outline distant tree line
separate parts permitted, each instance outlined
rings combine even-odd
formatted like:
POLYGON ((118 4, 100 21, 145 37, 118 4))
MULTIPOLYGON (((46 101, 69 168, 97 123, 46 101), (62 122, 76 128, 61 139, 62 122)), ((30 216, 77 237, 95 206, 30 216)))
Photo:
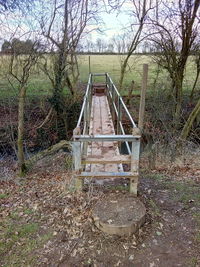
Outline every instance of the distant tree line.
POLYGON ((2 45, 1 52, 5 54, 15 54, 19 55, 26 54, 30 54, 34 51, 40 52, 44 52, 45 51, 45 47, 38 41, 37 42, 29 39, 25 40, 21 40, 17 38, 13 38, 12 41, 9 41, 5 40, 2 45))

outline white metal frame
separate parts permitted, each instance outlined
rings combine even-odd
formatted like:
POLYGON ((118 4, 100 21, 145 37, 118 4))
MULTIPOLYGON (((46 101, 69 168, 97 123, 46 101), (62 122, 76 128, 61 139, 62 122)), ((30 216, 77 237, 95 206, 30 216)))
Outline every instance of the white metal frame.
MULTIPOLYGON (((133 194, 137 195, 137 187, 139 171, 140 138, 141 137, 140 132, 130 114, 123 100, 108 73, 102 73, 104 74, 96 73, 90 73, 88 82, 81 110, 77 125, 73 133, 73 140, 72 144, 74 163, 74 167, 76 175, 76 187, 78 190, 82 190, 83 180, 84 177, 92 178, 122 177, 126 178, 130 178, 130 190, 133 194), (96 173, 84 172, 84 168, 83 165, 87 164, 87 160, 84 159, 87 157, 87 146, 88 142, 93 142, 96 141, 112 141, 125 142, 128 152, 130 156, 129 160, 126 161, 130 163, 131 168, 131 172, 123 172, 111 173, 107 172, 101 173, 96 173), (93 79, 97 76, 104 76, 105 78, 106 93, 109 100, 111 111, 112 117, 117 119, 117 135, 89 135, 89 128, 91 111, 93 87, 93 79), (126 134, 123 125, 122 117, 126 117, 131 124, 132 128, 132 134, 126 134), (132 144, 130 149, 129 142, 132 144)), ((102 164, 106 163, 104 159, 102 159, 102 164)), ((113 163, 117 162, 113 159, 113 163)), ((119 157, 118 163, 120 160, 120 155, 119 157)))

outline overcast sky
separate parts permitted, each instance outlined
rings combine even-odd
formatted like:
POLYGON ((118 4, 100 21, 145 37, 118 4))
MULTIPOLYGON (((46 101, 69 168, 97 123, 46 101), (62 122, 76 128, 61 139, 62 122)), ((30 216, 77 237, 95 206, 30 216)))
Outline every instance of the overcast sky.
MULTIPOLYGON (((101 16, 103 22, 99 27, 101 31, 101 33, 97 31, 92 31, 90 35, 93 41, 100 37, 107 41, 113 37, 114 35, 118 35, 127 24, 129 19, 127 15, 122 11, 127 10, 127 6, 125 6, 125 7, 120 13, 116 11, 112 11, 112 13, 102 12, 100 14, 100 18, 101 16)), ((13 37, 14 33, 16 33, 15 37, 18 37, 23 38, 23 34, 29 30, 30 23, 27 19, 27 25, 26 26, 26 21, 22 18, 20 21, 20 16, 16 11, 15 13, 9 14, 0 14, 0 20, 4 23, 1 23, 0 40, 1 44, 2 43, 4 39, 9 40, 13 37), (18 29, 17 26, 20 22, 22 24, 18 26, 18 29), (16 30, 17 27, 17 32, 16 30)), ((93 27, 96 28, 96 25, 93 27)))
MULTIPOLYGON (((123 28, 126 28, 128 21, 128 17, 127 15, 123 13, 113 12, 109 14, 105 12, 106 13, 101 14, 101 16, 104 22, 104 26, 103 24, 101 28, 103 32, 103 33, 102 37, 108 40, 109 39, 113 37, 113 36, 121 33, 123 28)), ((96 32, 93 33, 93 38, 95 39, 100 35, 96 32)))

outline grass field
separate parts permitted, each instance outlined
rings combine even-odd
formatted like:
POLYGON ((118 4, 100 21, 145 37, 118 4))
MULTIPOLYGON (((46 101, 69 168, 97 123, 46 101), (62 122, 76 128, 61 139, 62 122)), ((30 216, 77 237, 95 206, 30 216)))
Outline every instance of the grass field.
MULTIPOLYGON (((157 65, 151 56, 143 55, 133 55, 130 59, 128 68, 125 76, 124 83, 124 90, 130 86, 132 79, 135 83, 135 92, 139 92, 141 85, 143 64, 145 63, 149 64, 148 88, 152 90, 155 86, 155 80, 157 76, 157 65)), ((108 72, 112 78, 117 86, 119 80, 120 74, 120 57, 123 56, 115 55, 90 55, 91 63, 91 72, 100 73, 108 72)), ((50 82, 46 76, 42 71, 36 68, 32 72, 28 84, 28 88, 27 93, 29 96, 40 95, 50 95, 52 86, 50 82)), ((9 84, 7 73, 8 73, 8 56, 0 56, 0 96, 2 97, 17 96, 17 90, 14 82, 14 89, 10 82, 9 84)), ((79 55, 80 81, 82 83, 87 83, 89 70, 89 55, 79 55)), ((196 71, 193 61, 192 57, 190 57, 185 74, 184 87, 185 90, 189 90, 192 86, 196 71)), ((170 84, 170 80, 168 75, 166 71, 161 70, 157 79, 156 85, 157 89, 161 88, 162 89, 169 88, 170 84)), ((196 87, 200 87, 199 82, 196 87)))
MULTIPOLYGON (((157 74, 157 65, 154 61, 153 56, 143 55, 133 55, 130 59, 124 81, 124 86, 125 88, 130 86, 132 80, 134 80, 136 84, 136 88, 140 88, 141 84, 143 68, 143 64, 149 64, 149 76, 148 81, 150 86, 153 84, 157 74)), ((108 72, 111 76, 113 80, 117 85, 119 80, 120 74, 120 59, 121 55, 91 55, 91 72, 108 72)), ((193 83, 195 76, 196 72, 195 65, 193 61, 193 57, 191 56, 188 62, 185 75, 184 85, 184 89, 189 89, 193 83)), ((82 81, 86 82, 88 75, 89 56, 81 55, 79 57, 81 77, 82 81)), ((168 72, 161 70, 159 74, 158 83, 160 84, 164 84, 164 82, 168 84, 169 80, 168 72)))

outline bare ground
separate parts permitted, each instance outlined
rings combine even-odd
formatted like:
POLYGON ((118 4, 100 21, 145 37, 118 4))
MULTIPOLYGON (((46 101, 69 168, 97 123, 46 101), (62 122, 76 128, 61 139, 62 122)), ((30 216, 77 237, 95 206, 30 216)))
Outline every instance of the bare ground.
POLYGON ((109 188, 89 186, 85 192, 77 194, 73 190, 71 178, 71 173, 66 171, 66 165, 70 165, 69 160, 65 162, 65 153, 58 153, 57 156, 41 160, 31 171, 27 177, 19 178, 15 173, 12 162, 1 162, 0 169, 1 173, 0 186, 0 266, 38 266, 42 267, 49 266, 56 267, 73 266, 146 266, 150 267, 163 266, 200 266, 200 189, 199 185, 200 175, 199 158, 194 155, 170 164, 160 162, 154 170, 147 170, 146 158, 143 158, 139 192, 139 197, 147 207, 147 217, 146 222, 137 235, 126 238, 114 236, 109 236, 99 231, 94 225, 91 214, 92 207, 99 201, 110 194, 115 194, 119 196, 123 194, 128 194, 127 188, 122 185, 110 185, 109 188))

